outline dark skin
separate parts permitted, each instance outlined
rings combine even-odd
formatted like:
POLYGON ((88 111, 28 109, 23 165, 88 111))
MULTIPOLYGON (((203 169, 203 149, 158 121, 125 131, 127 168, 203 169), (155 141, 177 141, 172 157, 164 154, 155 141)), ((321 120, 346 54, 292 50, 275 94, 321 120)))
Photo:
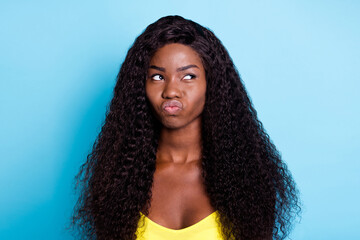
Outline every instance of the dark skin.
POLYGON ((158 49, 150 61, 146 82, 146 95, 152 106, 153 112, 163 126, 160 136, 156 157, 156 168, 152 190, 152 197, 148 217, 153 221, 165 227, 172 229, 182 229, 197 223, 215 211, 211 204, 205 190, 201 173, 201 114, 205 105, 206 82, 205 70, 200 57, 191 47, 176 43, 172 43, 158 49), (164 103, 175 100, 181 105, 164 108, 164 103))

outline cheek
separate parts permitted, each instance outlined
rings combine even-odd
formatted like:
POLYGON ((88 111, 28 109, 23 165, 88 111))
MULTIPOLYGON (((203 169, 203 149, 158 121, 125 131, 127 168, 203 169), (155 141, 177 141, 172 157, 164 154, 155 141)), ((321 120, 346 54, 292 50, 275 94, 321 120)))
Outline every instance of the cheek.
POLYGON ((194 97, 193 100, 194 106, 192 107, 198 111, 202 112, 202 111, 204 107, 205 101, 205 97, 206 99, 205 94, 207 92, 203 91, 195 91, 197 92, 193 95, 197 97, 194 97))
POLYGON ((201 108, 201 112, 202 112, 205 104, 206 98, 206 85, 205 85, 200 94, 199 103, 199 107, 201 108))
POLYGON ((152 95, 148 95, 147 98, 152 107, 152 108, 156 109, 156 105, 155 107, 156 103, 156 102, 153 96, 152 95))
POLYGON ((199 101, 205 101, 206 91, 206 82, 205 79, 199 88, 198 88, 196 93, 198 97, 199 101))
POLYGON ((148 100, 150 104, 153 109, 153 110, 157 111, 158 107, 157 108, 158 97, 156 93, 153 88, 147 86, 146 89, 146 97, 148 100))

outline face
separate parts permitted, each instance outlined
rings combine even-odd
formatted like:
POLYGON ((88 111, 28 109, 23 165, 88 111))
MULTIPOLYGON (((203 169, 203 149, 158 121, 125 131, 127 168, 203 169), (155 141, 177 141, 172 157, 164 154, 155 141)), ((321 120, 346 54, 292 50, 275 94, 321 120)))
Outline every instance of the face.
POLYGON ((152 106, 155 115, 165 128, 179 129, 197 121, 201 121, 201 114, 203 110, 205 102, 206 82, 205 70, 200 57, 191 47, 182 44, 172 43, 164 46, 158 49, 150 61, 146 82, 146 95, 152 106))

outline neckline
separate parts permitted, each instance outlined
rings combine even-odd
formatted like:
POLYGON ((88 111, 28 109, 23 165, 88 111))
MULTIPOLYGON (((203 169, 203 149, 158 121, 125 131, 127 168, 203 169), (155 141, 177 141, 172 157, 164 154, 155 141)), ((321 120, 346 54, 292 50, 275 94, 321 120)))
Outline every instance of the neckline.
POLYGON ((215 211, 213 212, 204 218, 197 222, 187 227, 180 229, 174 229, 163 226, 153 221, 141 212, 140 213, 144 218, 146 222, 153 227, 161 230, 173 233, 181 233, 190 231, 203 225, 209 222, 213 217, 214 219, 217 212, 218 211, 215 211))

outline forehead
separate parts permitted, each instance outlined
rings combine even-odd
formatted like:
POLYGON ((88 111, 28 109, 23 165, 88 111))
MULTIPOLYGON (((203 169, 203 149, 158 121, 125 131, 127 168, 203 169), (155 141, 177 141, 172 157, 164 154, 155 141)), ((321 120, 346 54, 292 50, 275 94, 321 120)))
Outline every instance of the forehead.
POLYGON ((177 43, 172 43, 164 46, 158 49, 153 56, 150 61, 150 65, 162 65, 159 67, 178 67, 183 65, 196 64, 199 68, 203 68, 202 60, 197 52, 192 48, 186 45, 181 44, 177 43))

